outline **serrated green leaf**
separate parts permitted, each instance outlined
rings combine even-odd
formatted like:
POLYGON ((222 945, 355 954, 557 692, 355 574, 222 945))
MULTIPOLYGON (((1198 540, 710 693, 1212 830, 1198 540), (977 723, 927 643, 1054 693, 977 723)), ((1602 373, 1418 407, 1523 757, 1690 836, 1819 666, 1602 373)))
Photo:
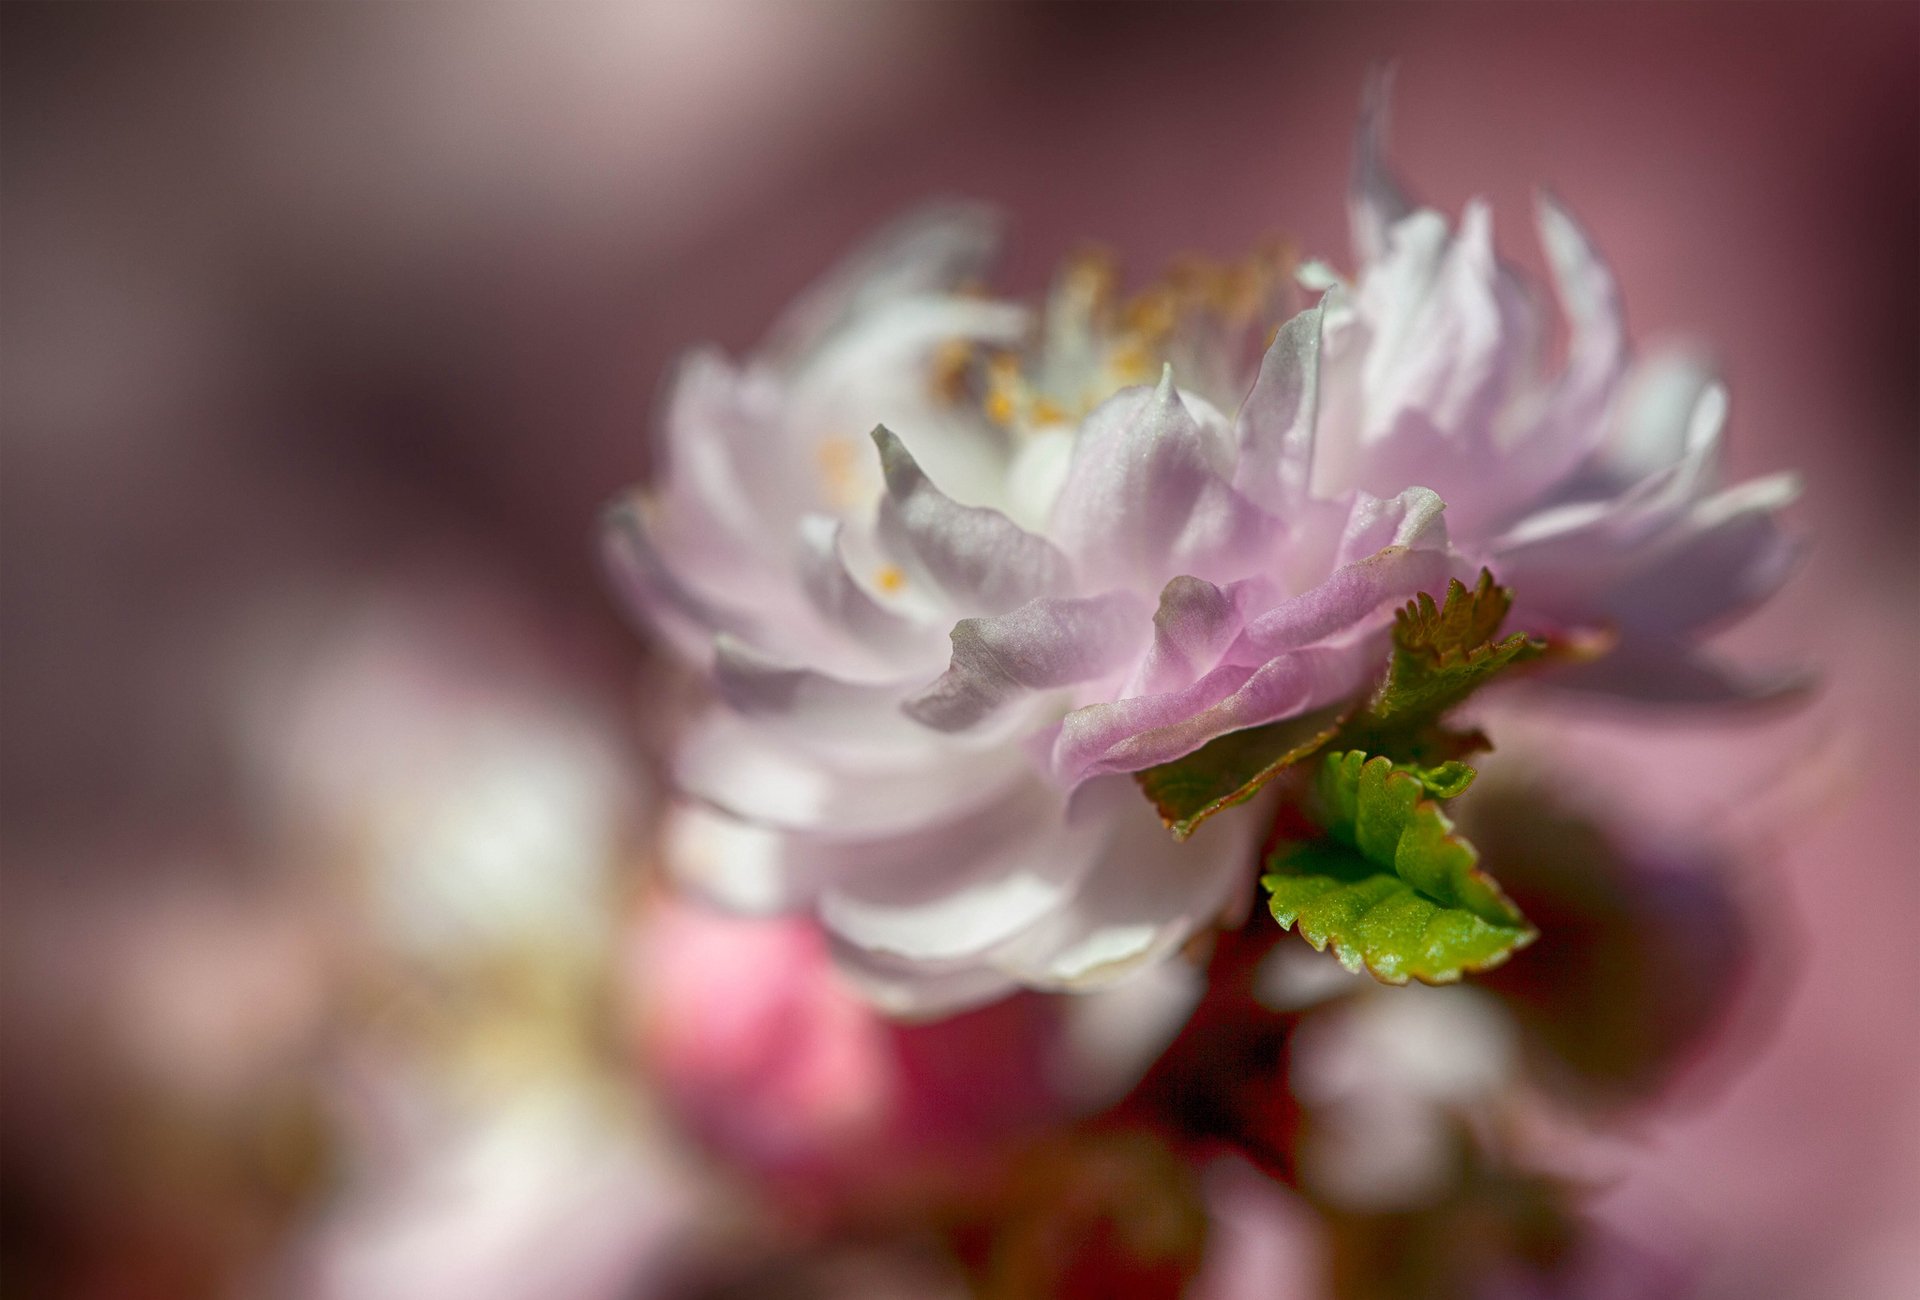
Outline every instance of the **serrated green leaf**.
POLYGON ((1219 737, 1188 756, 1135 773, 1135 778, 1177 840, 1184 840, 1210 816, 1248 800, 1286 768, 1314 754, 1334 737, 1348 708, 1337 706, 1219 737))
POLYGON ((1440 718, 1497 673, 1542 655, 1547 645, 1520 632, 1499 641, 1493 640, 1511 605, 1511 590, 1497 586, 1490 571, 1483 569, 1473 589, 1453 579, 1442 603, 1423 592, 1396 613, 1392 653, 1386 673, 1371 699, 1346 728, 1345 740, 1357 746, 1405 760, 1431 761, 1441 757, 1456 758, 1476 747, 1474 733, 1448 733, 1437 728, 1440 718))
POLYGON ((1285 929, 1297 929, 1318 951, 1329 947, 1349 970, 1364 967, 1382 981, 1443 983, 1497 965, 1537 936, 1533 927, 1478 864, 1478 853, 1455 829, 1429 791, 1465 787, 1458 772, 1423 772, 1357 751, 1341 751, 1323 758, 1315 784, 1316 816, 1328 834, 1321 840, 1281 847, 1269 860, 1270 873, 1263 878, 1274 916, 1285 929))

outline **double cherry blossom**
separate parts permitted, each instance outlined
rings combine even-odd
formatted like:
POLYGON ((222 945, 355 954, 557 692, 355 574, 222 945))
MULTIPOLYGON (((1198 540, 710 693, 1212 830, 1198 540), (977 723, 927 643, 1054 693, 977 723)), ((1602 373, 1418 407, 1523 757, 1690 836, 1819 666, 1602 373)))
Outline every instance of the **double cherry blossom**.
POLYGON ((990 214, 956 207, 910 218, 807 295, 743 363, 699 351, 680 367, 662 418, 658 482, 612 509, 608 550, 618 586, 640 614, 711 683, 712 704, 677 742, 666 860, 680 880, 734 908, 814 912, 847 972, 884 1008, 935 1015, 1025 988, 1093 988, 1167 955, 1251 896, 1259 805, 1217 816, 1183 844, 1168 835, 1128 774, 1187 755, 1215 737, 1354 698, 1378 673, 1395 607, 1487 566, 1516 591, 1515 624, 1544 633, 1605 632, 1612 653, 1566 672, 1566 683, 1664 698, 1725 696, 1745 690, 1695 650, 1696 634, 1770 592, 1794 556, 1774 517, 1795 491, 1784 476, 1722 489, 1715 465, 1727 399, 1711 376, 1675 361, 1631 362, 1614 281, 1578 224, 1548 199, 1537 216, 1568 338, 1564 363, 1543 366, 1551 324, 1527 285, 1495 255, 1488 208, 1471 203, 1457 224, 1410 201, 1382 164, 1384 96, 1374 94, 1361 121, 1351 212, 1357 273, 1263 256, 1234 267, 1191 266, 1124 302, 1103 260, 1071 261, 1038 311, 979 293, 996 241, 990 214))

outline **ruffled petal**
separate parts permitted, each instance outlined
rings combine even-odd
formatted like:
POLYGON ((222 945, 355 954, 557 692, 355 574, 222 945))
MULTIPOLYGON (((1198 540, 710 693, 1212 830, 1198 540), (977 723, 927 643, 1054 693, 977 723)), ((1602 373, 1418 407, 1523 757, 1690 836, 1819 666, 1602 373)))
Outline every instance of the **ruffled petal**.
POLYGON ((912 678, 872 682, 853 681, 776 659, 736 638, 724 634, 714 640, 713 681, 720 697, 733 712, 752 720, 765 734, 820 753, 876 756, 925 754, 931 737, 900 711, 902 702, 922 683, 912 678))
POLYGON ((871 310, 892 300, 943 292, 985 278, 1000 243, 1001 220, 992 209, 980 204, 946 203, 917 210, 884 228, 815 284, 787 310, 770 333, 761 350, 773 362, 792 365, 822 341, 871 310))
POLYGON ((899 439, 882 425, 873 431, 886 484, 876 523, 877 538, 903 569, 908 581, 925 583, 963 616, 1001 614, 1038 597, 1070 592, 1073 566, 1052 542, 1021 529, 997 509, 959 505, 933 485, 899 439))
POLYGON ((1453 568, 1450 556, 1444 550, 1390 546, 1372 555, 1339 568, 1322 584, 1250 620, 1229 657, 1240 662, 1251 662, 1310 645, 1359 627, 1370 617, 1421 592, 1442 593, 1453 568))
POLYGON ((1068 476, 1053 510, 1050 531, 1075 559, 1086 585, 1156 590, 1178 573, 1205 573, 1220 581, 1241 576, 1253 568, 1273 532, 1272 520, 1230 486, 1236 456, 1231 433, 1210 407, 1194 411, 1174 388, 1170 367, 1157 387, 1125 389, 1089 414, 1081 426, 1068 476))
POLYGON ((1214 819, 1187 843, 1174 842, 1130 781, 1116 778, 1088 785, 1078 795, 1073 817, 1097 820, 1106 833, 1105 850, 1068 899, 993 955, 993 964, 1026 985, 1073 992, 1106 986, 1170 955, 1246 897, 1252 885, 1252 863, 1265 820, 1251 813, 1214 819))
POLYGON ((602 516, 601 553, 611 588, 631 618, 657 631, 682 658, 695 664, 710 661, 715 633, 723 631, 739 636, 754 636, 759 630, 758 621, 744 611, 706 599, 683 584, 658 553, 645 522, 645 502, 637 493, 610 505, 602 516))
POLYGON ((1184 756, 1219 736, 1308 711, 1352 696, 1365 687, 1378 661, 1378 645, 1316 646, 1277 655, 1255 668, 1227 663, 1184 690, 1086 706, 1068 714, 1051 740, 1050 757, 1056 780, 1068 787, 1104 773, 1137 771, 1184 756))
POLYGON ((1414 205, 1385 161, 1392 86, 1392 69, 1376 67, 1367 78, 1354 141, 1354 162, 1348 201, 1354 255, 1363 266, 1385 256, 1389 231, 1413 211, 1414 205))
POLYGON ((1020 981, 999 970, 970 959, 941 962, 909 959, 867 950, 830 935, 830 948, 837 970, 867 1001, 885 1013, 908 1021, 939 1019, 982 1006, 1020 990, 1020 981))
POLYGON ((944 657, 945 641, 936 625, 886 606, 853 576, 843 543, 845 527, 841 521, 813 514, 802 519, 799 532, 798 578, 814 608, 827 625, 860 650, 869 664, 886 664, 905 674, 921 669, 936 671, 944 657))
POLYGON ((892 840, 833 846, 835 882, 821 891, 817 913, 827 930, 857 947, 913 959, 939 961, 980 955, 1023 931, 1060 906, 1108 847, 1109 827, 1097 820, 1067 818, 1063 799, 1043 783, 1027 781, 1005 799, 959 822, 938 825, 892 840), (937 873, 922 869, 934 857, 942 864, 937 873))
POLYGON ((1182 689, 1214 669, 1245 625, 1232 593, 1198 578, 1182 575, 1171 580, 1162 591, 1153 622, 1153 640, 1135 676, 1122 693, 1122 697, 1162 694, 1182 689))
POLYGON ((1001 508, 1007 504, 1007 447, 974 404, 956 404, 935 389, 933 358, 939 349, 957 342, 1004 347, 1017 345, 1029 325, 1029 312, 1018 304, 962 297, 916 297, 890 302, 867 313, 821 345, 805 365, 792 375, 782 413, 790 442, 812 448, 806 478, 816 489, 811 499, 817 508, 852 517, 864 517, 883 491, 881 467, 858 447, 857 434, 881 422, 902 435, 920 464, 958 501, 1001 508))
POLYGON ((1322 302, 1292 318, 1281 328, 1264 354, 1254 386, 1242 404, 1234 425, 1239 458, 1232 479, 1235 489, 1261 507, 1291 522, 1292 513, 1309 489, 1314 444, 1321 331, 1327 300, 1339 292, 1330 289, 1322 302))
MULTIPOLYGON (((1537 211, 1539 237, 1553 272, 1556 291, 1571 332, 1567 360, 1557 381, 1540 392, 1520 396, 1501 431, 1508 448, 1500 470, 1505 498, 1523 506, 1545 498, 1571 479, 1602 443, 1626 366, 1628 351, 1619 293, 1612 274, 1581 226, 1551 198, 1542 194, 1537 211)), ((1491 512, 1495 522, 1504 523, 1514 510, 1491 512)))
POLYGON ((951 667, 930 687, 909 699, 904 707, 910 717, 940 732, 971 730, 1033 694, 1100 678, 1130 665, 1146 640, 1146 617, 1141 602, 1126 592, 1114 592, 1091 598, 1040 598, 998 617, 963 619, 951 631, 951 667))
POLYGON ((673 780, 684 793, 742 819, 773 829, 853 839, 898 835, 927 824, 960 817, 1000 796, 1010 785, 1033 779, 1023 760, 1004 750, 944 746, 930 749, 916 760, 827 758, 780 742, 745 720, 724 710, 710 710, 692 725, 674 750, 673 780))

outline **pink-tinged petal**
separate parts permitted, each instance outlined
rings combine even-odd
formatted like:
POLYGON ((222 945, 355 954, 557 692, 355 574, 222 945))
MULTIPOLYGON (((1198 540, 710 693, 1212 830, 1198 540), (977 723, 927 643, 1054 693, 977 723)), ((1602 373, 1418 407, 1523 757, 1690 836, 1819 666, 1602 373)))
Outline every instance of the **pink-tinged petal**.
POLYGON ((1124 591, 1088 598, 1040 598, 998 617, 962 619, 951 631, 951 666, 933 685, 908 700, 904 709, 915 720, 942 733, 969 730, 1038 693, 1112 674, 1130 664, 1146 639, 1146 616, 1140 601, 1124 591))
POLYGON ((751 720, 768 735, 825 755, 881 756, 925 754, 929 740, 926 731, 900 713, 901 702, 921 683, 917 677, 876 682, 851 681, 774 658, 736 638, 723 634, 714 643, 713 682, 722 700, 736 713, 751 720))
POLYGON ((1288 717, 1355 695, 1369 682, 1379 657, 1371 646, 1313 647, 1278 655, 1254 669, 1232 664, 1221 666, 1186 690, 1086 706, 1067 715, 1053 740, 1050 759, 1056 780, 1069 787, 1104 773, 1137 771, 1184 756, 1220 735, 1288 717))
POLYGON ((1245 625, 1233 596, 1212 583, 1187 575, 1172 579, 1162 591, 1153 622, 1154 638, 1135 678, 1128 685, 1122 696, 1157 695, 1185 688, 1214 669, 1245 625))
POLYGON ((780 434, 785 388, 766 366, 755 364, 737 367, 713 349, 699 349, 682 357, 673 375, 662 415, 663 459, 654 495, 658 505, 654 528, 657 547, 671 565, 711 591, 757 599, 781 586, 786 530, 811 498, 811 484, 794 446, 780 434))
POLYGON ((835 882, 821 891, 817 911, 825 929, 860 948, 912 959, 940 961, 979 955, 1030 927, 1061 905, 1108 848, 1109 827, 1098 820, 1066 818, 1063 798, 1043 782, 1029 780, 1000 802, 960 821, 928 827, 911 836, 833 847, 835 882), (921 869, 928 860, 942 864, 938 873, 921 869))
POLYGON ((1354 167, 1349 192, 1349 214, 1355 257, 1363 266, 1381 259, 1386 253, 1389 231, 1413 211, 1415 206, 1385 162, 1392 86, 1391 68, 1376 68, 1367 79, 1354 142, 1354 167))
POLYGON ((919 582, 942 595, 962 615, 998 615, 1038 597, 1067 593, 1073 584, 1072 564, 1053 543, 1021 529, 997 509, 959 505, 933 485, 899 439, 883 425, 873 430, 886 485, 875 526, 879 539, 906 572, 908 582, 919 582))
POLYGON ((1458 453, 1490 450, 1500 410, 1521 363, 1530 360, 1539 329, 1521 286, 1494 256, 1491 208, 1477 199, 1465 207, 1457 234, 1448 239, 1443 222, 1431 213, 1419 213, 1392 233, 1390 261, 1364 281, 1361 290, 1379 331, 1367 364, 1368 391, 1381 397, 1371 412, 1373 430, 1383 429, 1414 415, 1452 440, 1458 453))
POLYGON ((762 352, 782 364, 792 364, 826 338, 874 308, 896 299, 942 293, 983 278, 990 268, 1000 241, 1000 220, 994 210, 978 204, 949 203, 918 210, 886 227, 821 279, 787 310, 769 335, 762 352))
POLYGON ((1668 353, 1640 362, 1625 382, 1608 436, 1596 459, 1595 468, 1607 485, 1632 484, 1672 468, 1691 454, 1696 457, 1711 455, 1716 449, 1720 429, 1712 427, 1710 445, 1701 447, 1703 404, 1718 402, 1723 410, 1725 397, 1710 365, 1684 353, 1668 353))
POLYGON ((713 638, 718 630, 749 637, 757 632, 758 622, 742 611, 706 599, 687 588, 661 558, 646 525, 644 503, 636 494, 610 505, 602 517, 601 554, 613 591, 631 618, 657 631, 683 659, 697 664, 711 659, 713 638))
POLYGON ((924 825, 958 818, 1000 796, 1011 785, 1032 779, 1024 763, 1003 750, 942 747, 914 760, 831 761, 778 742, 744 719, 723 710, 713 710, 696 720, 677 746, 672 767, 675 784, 689 796, 771 829, 847 839, 891 837, 924 825))
POLYGON ((1778 474, 1726 489, 1694 505, 1674 539, 1651 554, 1640 578, 1620 594, 1619 621, 1623 626, 1679 632, 1709 628, 1751 608, 1778 589, 1793 572, 1805 550, 1801 542, 1781 531, 1777 513, 1798 498, 1801 483, 1795 474, 1778 474))
POLYGON ((1390 546, 1366 558, 1342 567, 1316 588, 1292 598, 1251 620, 1229 657, 1240 662, 1253 662, 1357 629, 1375 615, 1421 592, 1442 593, 1453 568, 1449 554, 1442 550, 1390 546))
POLYGON ((1784 700, 1810 690, 1814 680, 1805 672, 1772 670, 1758 673, 1723 663, 1685 642, 1650 636, 1636 636, 1627 638, 1599 659, 1567 665, 1540 679, 1538 686, 1555 691, 1602 695, 1619 700, 1666 706, 1750 704, 1784 700))
POLYGON ((1054 508, 1050 530, 1072 555, 1088 587, 1115 585, 1154 591, 1179 573, 1204 573, 1223 582, 1252 571, 1273 529, 1272 520, 1230 486, 1236 454, 1231 433, 1209 407, 1195 412, 1176 390, 1169 367, 1156 388, 1127 388, 1097 408, 1082 422, 1067 479, 1054 508))
POLYGON ((1097 821, 1107 834, 1105 850, 1068 900, 994 954, 991 962, 1029 986, 1074 991, 1105 986, 1176 952, 1187 940, 1237 906, 1243 906, 1253 879, 1251 868, 1265 821, 1250 809, 1213 820, 1188 842, 1173 842, 1129 779, 1114 778, 1089 784, 1078 793, 1072 817, 1097 821))
POLYGON ((800 523, 798 568, 801 584, 813 606, 827 625, 865 653, 870 662, 888 664, 905 673, 924 667, 929 672, 936 671, 945 657, 946 645, 937 625, 916 619, 886 606, 857 581, 849 568, 843 540, 844 525, 838 520, 811 514, 800 523))
POLYGON ((1309 488, 1316 416, 1320 342, 1326 299, 1291 319, 1279 331, 1263 357, 1254 386, 1242 404, 1234 425, 1239 458, 1232 479, 1234 488, 1256 504, 1288 521, 1309 488))
POLYGON ((1390 498, 1380 498, 1364 492, 1355 492, 1335 555, 1335 565, 1351 565, 1390 547, 1419 551, 1444 551, 1448 544, 1445 504, 1438 494, 1424 487, 1410 487, 1390 498))
POLYGON ((1539 237, 1553 271, 1557 294, 1571 330, 1566 368, 1537 411, 1518 416, 1521 424, 1503 468, 1513 500, 1532 500, 1568 478, 1601 445, 1614 397, 1627 362, 1627 345, 1620 295, 1612 274, 1581 226, 1551 196, 1540 196, 1537 213, 1539 237))
POLYGON ((1566 623, 1601 623, 1629 632, 1673 636, 1719 624, 1771 595, 1788 577, 1802 552, 1799 542, 1781 531, 1776 514, 1798 496, 1799 481, 1792 475, 1776 475, 1728 489, 1697 503, 1649 537, 1610 537, 1605 518, 1584 533, 1562 537, 1554 547, 1521 549, 1502 559, 1517 590, 1538 589, 1539 599, 1523 603, 1523 613, 1537 609, 1566 623))

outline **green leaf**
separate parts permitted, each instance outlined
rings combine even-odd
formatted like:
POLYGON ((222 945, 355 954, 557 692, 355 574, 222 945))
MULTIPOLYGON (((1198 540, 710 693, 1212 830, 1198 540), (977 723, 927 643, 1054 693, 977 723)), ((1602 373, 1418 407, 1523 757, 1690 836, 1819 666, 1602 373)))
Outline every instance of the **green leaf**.
POLYGON ((1207 817, 1246 801, 1288 767, 1312 755, 1333 738, 1349 708, 1336 706, 1301 716, 1220 736, 1190 755, 1135 773, 1135 778, 1177 840, 1185 840, 1207 817))
POLYGON ((1497 673, 1542 655, 1547 645, 1520 632, 1499 641, 1493 640, 1511 605, 1512 591, 1495 585, 1491 572, 1483 568, 1473 589, 1452 579, 1442 604, 1423 592, 1396 614, 1392 652, 1386 674, 1370 701, 1348 725, 1343 741, 1374 752, 1427 762, 1439 757, 1456 758, 1486 744, 1476 733, 1451 733, 1438 729, 1439 719, 1497 673))
POLYGON ((1430 770, 1411 769, 1357 750, 1332 753, 1323 758, 1315 784, 1316 816, 1327 833, 1325 839, 1282 847, 1269 860, 1270 873, 1263 878, 1273 914, 1284 929, 1295 929, 1319 951, 1330 945, 1349 970, 1364 967, 1384 982, 1452 982, 1466 972, 1491 969, 1538 935, 1492 879, 1479 869, 1476 849, 1458 834, 1431 794, 1464 788, 1472 773, 1461 763, 1430 770))

